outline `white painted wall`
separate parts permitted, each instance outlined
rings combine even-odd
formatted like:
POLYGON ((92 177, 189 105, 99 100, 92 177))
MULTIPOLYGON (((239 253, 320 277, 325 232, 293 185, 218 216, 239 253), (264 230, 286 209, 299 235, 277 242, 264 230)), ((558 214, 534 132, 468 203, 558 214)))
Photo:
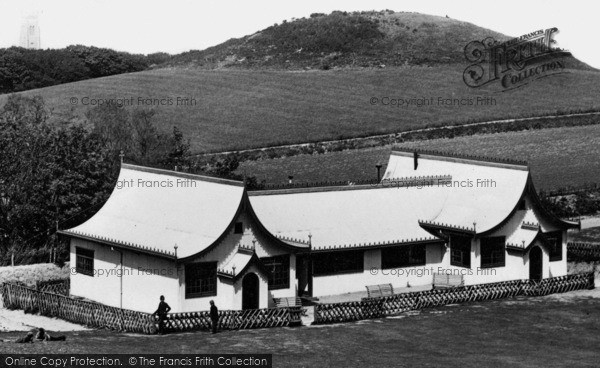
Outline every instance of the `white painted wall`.
MULTIPOLYGON (((469 269, 450 265, 450 251, 445 252, 441 266, 445 272, 453 273, 456 272, 464 275, 464 279, 465 285, 499 282, 504 281, 524 279, 529 279, 529 253, 531 248, 526 252, 507 251, 505 255, 505 266, 493 268, 481 268, 481 248, 479 239, 475 239, 472 243, 471 262, 471 268, 469 269)), ((543 231, 547 232, 556 230, 556 228, 543 219, 541 215, 533 210, 532 204, 530 198, 526 198, 526 207, 528 211, 516 211, 512 218, 508 220, 506 224, 489 236, 504 236, 508 239, 511 234, 519 229, 524 221, 540 223, 543 231)), ((563 276, 567 274, 567 259, 566 248, 567 240, 566 231, 563 231, 562 243, 563 256, 561 261, 549 262, 549 253, 547 249, 537 242, 531 246, 538 246, 542 249, 543 261, 543 278, 563 276)))
POLYGON ((111 247, 90 241, 72 238, 71 242, 70 259, 72 269, 71 276, 71 295, 81 297, 112 306, 120 307, 121 289, 123 294, 122 301, 122 308, 151 313, 155 311, 158 305, 160 295, 164 295, 167 302, 175 312, 180 311, 181 307, 179 303, 178 272, 174 262, 160 258, 126 250, 122 250, 123 254, 123 266, 122 277, 118 277, 120 270, 120 252, 112 251, 111 247), (75 273, 76 261, 75 247, 79 247, 94 250, 94 265, 95 275, 91 276, 75 273))
MULTIPOLYGON (((269 308, 269 296, 267 291, 268 285, 268 278, 254 266, 251 266, 247 274, 254 273, 258 276, 259 282, 259 308, 269 308)), ((233 307, 232 309, 238 310, 242 309, 242 295, 243 291, 242 288, 243 278, 245 277, 241 277, 234 283, 233 307)))
MULTIPOLYGON (((261 270, 252 266, 246 271, 255 273, 259 276, 260 284, 260 308, 274 307, 273 297, 291 297, 296 295, 296 256, 289 253, 289 250, 272 244, 258 229, 257 225, 247 213, 243 211, 235 221, 243 223, 244 230, 242 234, 235 234, 233 226, 220 244, 211 251, 201 257, 197 257, 189 262, 217 262, 217 267, 222 268, 229 262, 236 253, 239 245, 247 247, 254 246, 258 258, 275 256, 285 254, 290 254, 290 282, 288 289, 268 290, 268 280, 261 270)), ((217 284, 217 296, 185 299, 185 272, 181 270, 179 282, 179 289, 180 301, 183 311, 200 311, 209 309, 209 301, 213 299, 219 309, 228 310, 241 309, 242 305, 241 292, 243 275, 234 284, 221 276, 217 284)), ((186 268, 183 264, 182 269, 186 268)))

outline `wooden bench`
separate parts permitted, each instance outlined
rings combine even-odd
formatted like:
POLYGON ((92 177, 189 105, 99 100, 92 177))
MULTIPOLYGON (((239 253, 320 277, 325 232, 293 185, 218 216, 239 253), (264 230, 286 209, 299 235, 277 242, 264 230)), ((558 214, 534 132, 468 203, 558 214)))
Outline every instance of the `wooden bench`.
POLYGON ((366 286, 367 291, 368 295, 368 298, 372 298, 389 296, 394 295, 393 287, 392 284, 380 284, 378 285, 372 285, 366 286))
POLYGON ((275 298, 273 298, 273 300, 278 308, 283 307, 298 306, 302 306, 301 300, 300 298, 296 296, 296 297, 275 298))
POLYGON ((433 274, 433 289, 440 288, 450 288, 464 286, 464 281, 462 275, 440 274, 433 274))

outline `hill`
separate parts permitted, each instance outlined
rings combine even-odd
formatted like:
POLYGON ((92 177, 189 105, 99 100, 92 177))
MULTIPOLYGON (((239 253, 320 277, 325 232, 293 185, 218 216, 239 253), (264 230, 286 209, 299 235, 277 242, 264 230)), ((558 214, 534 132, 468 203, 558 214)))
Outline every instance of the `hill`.
POLYGON ((312 68, 327 69, 337 67, 366 67, 445 64, 464 61, 464 46, 471 41, 492 37, 499 41, 508 40, 508 36, 479 27, 469 23, 443 17, 414 13, 386 11, 355 12, 351 13, 336 11, 328 15, 316 13, 307 18, 295 19, 289 22, 285 21, 248 36, 230 40, 222 44, 201 51, 195 50, 174 56, 166 65, 172 66, 190 65, 206 68, 232 67, 251 68, 278 68, 289 69, 312 68))
MULTIPOLYGON (((471 41, 491 36, 503 41, 507 36, 467 23, 448 18, 412 13, 376 12, 318 14, 273 26, 249 36, 231 40, 203 51, 194 51, 175 56, 162 68, 76 82, 24 92, 29 95, 41 95, 53 110, 55 119, 84 121, 85 112, 95 105, 114 100, 129 108, 155 109, 155 122, 169 132, 176 125, 191 142, 193 152, 210 152, 384 134, 426 127, 600 109, 600 102, 596 97, 600 91, 600 73, 571 57, 564 57, 565 72, 535 81, 522 88, 501 92, 489 86, 470 88, 462 80, 467 63, 463 54, 464 46, 471 41)), ((0 104, 7 97, 0 95, 0 104)))
MULTIPOLYGON (((165 69, 126 74, 83 81, 24 92, 27 95, 41 95, 52 110, 56 118, 81 119, 94 102, 100 103, 107 99, 119 99, 123 102, 134 102, 126 108, 152 108, 156 111, 155 122, 169 132, 175 124, 190 139, 195 152, 218 151, 380 134, 430 126, 440 126, 465 122, 540 115, 565 111, 600 109, 600 72, 578 70, 538 80, 528 86, 504 93, 498 93, 485 87, 474 89, 465 86, 462 80, 463 65, 441 65, 433 67, 413 67, 351 70, 287 71, 165 69), (460 100, 468 101, 479 97, 494 97, 495 104, 461 105, 460 100), (380 100, 384 97, 414 101, 411 105, 385 105, 380 100), (177 106, 177 97, 193 99, 190 103, 177 106), (435 103, 427 105, 417 105, 418 101, 431 100, 435 103), (171 99, 172 105, 160 105, 161 100, 171 99), (440 98, 445 102, 450 99, 451 104, 437 104, 440 98), (373 97, 379 100, 374 104, 370 101, 373 97)), ((6 96, 0 96, 1 105, 6 96)))

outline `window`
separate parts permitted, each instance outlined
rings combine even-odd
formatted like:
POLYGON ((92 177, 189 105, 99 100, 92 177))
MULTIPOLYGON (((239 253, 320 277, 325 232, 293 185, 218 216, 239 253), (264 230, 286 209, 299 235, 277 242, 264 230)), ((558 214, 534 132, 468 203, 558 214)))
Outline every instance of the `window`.
POLYGON ((241 222, 236 222, 235 224, 234 233, 237 234, 242 234, 243 232, 243 223, 241 222))
POLYGON ((411 246, 406 246, 383 248, 381 252, 381 268, 386 269, 400 267, 421 266, 426 264, 426 254, 424 245, 409 245, 411 246))
POLYGON ((90 276, 93 276, 94 268, 94 251, 84 248, 76 247, 76 271, 78 274, 82 274, 90 276))
POLYGON ((217 262, 211 262, 209 263, 197 263, 187 264, 185 267, 185 297, 190 298, 212 296, 216 296, 217 292, 217 275, 216 277, 217 266, 217 262))
POLYGON ((547 243, 549 247, 549 261, 558 261, 562 260, 562 231, 549 232, 551 233, 544 234, 547 243))
POLYGON ((491 237, 487 238, 482 238, 480 242, 481 256, 481 268, 504 267, 505 265, 505 237, 491 237))
POLYGON ((289 260, 289 255, 282 255, 280 256, 261 258, 261 261, 266 268, 270 272, 268 282, 268 290, 280 289, 284 289, 289 288, 289 277, 290 273, 289 260))
POLYGON ((471 244, 471 238, 462 236, 451 236, 450 242, 451 244, 451 265, 462 267, 470 268, 471 244))
POLYGON ((315 254, 313 260, 313 275, 317 276, 330 275, 344 273, 352 273, 363 272, 364 268, 364 253, 361 249, 360 251, 341 251, 315 254))

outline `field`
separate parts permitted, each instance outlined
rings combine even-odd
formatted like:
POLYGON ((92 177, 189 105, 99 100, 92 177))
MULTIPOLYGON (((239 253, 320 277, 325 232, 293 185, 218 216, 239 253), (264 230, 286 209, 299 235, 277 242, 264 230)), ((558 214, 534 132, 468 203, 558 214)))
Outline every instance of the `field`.
POLYGON ((159 336, 145 336, 104 331, 67 332, 67 342, 23 344, 10 343, 24 333, 0 333, 0 350, 6 354, 41 353, 127 353, 142 354, 175 353, 195 354, 208 353, 262 353, 273 354, 274 367, 464 367, 514 366, 519 367, 597 367, 600 318, 600 298, 589 297, 598 294, 593 290, 535 298, 520 298, 475 304, 453 305, 381 320, 366 321, 321 327, 283 328, 222 332, 214 336, 207 333, 188 333, 159 336))
MULTIPOLYGON (((548 190, 568 186, 574 186, 600 182, 600 125, 581 127, 544 129, 540 130, 482 135, 404 143, 399 147, 408 148, 417 148, 484 156, 525 160, 529 162, 536 188, 548 190)), ((376 179, 377 172, 375 166, 378 162, 383 164, 382 174, 388 161, 391 146, 386 147, 344 151, 318 155, 303 155, 277 159, 245 162, 240 165, 239 171, 273 184, 286 183, 288 175, 293 175, 295 182, 343 181, 352 181, 364 179, 376 179)))
MULTIPOLYGON (((596 71, 572 70, 568 73, 540 79, 525 87, 503 93, 498 91, 498 86, 473 89, 463 84, 462 75, 466 65, 459 64, 433 67, 411 67, 372 69, 349 69, 322 71, 213 70, 174 68, 131 73, 55 86, 29 91, 23 94, 43 96, 55 117, 82 121, 93 99, 123 99, 123 104, 156 109, 155 123, 170 131, 174 125, 179 127, 190 141, 194 152, 217 151, 379 134, 429 126, 537 115, 565 111, 600 109, 600 101, 596 97, 600 92, 600 73, 596 71), (384 97, 395 99, 425 99, 434 104, 402 106, 381 105, 384 97), (473 105, 438 105, 438 99, 460 99, 473 101, 473 105), (495 105, 477 105, 476 97, 487 97, 495 99, 495 105), (184 105, 177 106, 177 97, 190 100, 178 100, 184 105), (371 98, 377 98, 376 104, 371 104, 371 98), (152 99, 163 101, 146 101, 152 99)), ((7 98, 0 95, 0 105, 7 98)))

